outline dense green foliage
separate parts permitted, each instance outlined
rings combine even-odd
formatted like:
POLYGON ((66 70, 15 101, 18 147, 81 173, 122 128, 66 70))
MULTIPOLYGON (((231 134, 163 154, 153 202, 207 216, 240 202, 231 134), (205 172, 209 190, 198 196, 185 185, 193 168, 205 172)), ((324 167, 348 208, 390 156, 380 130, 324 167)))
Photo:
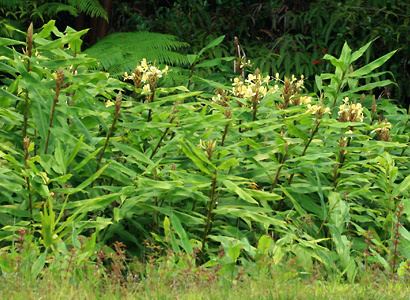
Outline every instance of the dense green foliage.
POLYGON ((108 15, 98 0, 62 0, 58 1, 36 0, 0 0, 0 7, 3 11, 4 15, 12 20, 14 19, 19 20, 25 19, 29 20, 38 19, 42 20, 42 19, 55 17, 60 13, 68 13, 74 16, 84 13, 92 17, 101 17, 107 19, 108 15))
MULTIPOLYGON (((378 39, 361 60, 362 65, 368 63, 383 53, 398 49, 396 55, 381 68, 393 72, 398 85, 373 91, 378 95, 384 94, 391 98, 398 99, 404 107, 408 107, 410 97, 407 85, 410 79, 409 68, 410 42, 408 32, 410 20, 410 2, 401 0, 343 1, 320 0, 310 1, 212 1, 194 0, 190 1, 132 0, 107 0, 100 2, 96 0, 29 0, 0 0, 0 33, 10 35, 9 23, 20 29, 26 28, 32 21, 39 26, 51 18, 59 18, 59 26, 70 25, 78 30, 91 27, 86 39, 87 47, 110 32, 127 32, 127 45, 139 45, 134 39, 148 30, 177 36, 177 40, 190 43, 196 52, 214 38, 223 34, 227 37, 223 45, 208 53, 209 58, 234 55, 232 48, 234 36, 238 36, 247 55, 252 58, 254 64, 264 72, 284 72, 289 76, 294 73, 312 77, 316 74, 330 71, 329 66, 322 58, 327 52, 335 56, 346 40, 354 48, 359 48, 364 41, 378 39), (109 24, 102 22, 102 18, 108 20, 109 24)), ((108 57, 118 58, 118 48, 109 45, 121 43, 126 36, 113 35, 96 48, 105 50, 104 61, 108 57)), ((157 33, 152 44, 146 44, 145 38, 141 37, 148 49, 164 49, 157 33)), ((163 58, 175 63, 174 54, 168 53, 163 58)), ((142 46, 136 47, 137 53, 141 53, 142 46)), ((133 62, 139 54, 130 58, 133 62)), ((182 62, 178 57, 178 64, 182 62)))
POLYGON ((2 247, 0 270, 4 275, 23 268, 35 278, 45 267, 111 264, 114 273, 121 274, 125 257, 124 244, 128 254, 145 259, 157 259, 171 252, 171 262, 183 268, 201 265, 231 278, 238 275, 238 264, 266 270, 283 266, 292 261, 298 274, 312 277, 320 270, 324 277, 353 281, 373 268, 406 279, 410 257, 410 212, 409 113, 384 98, 377 99, 370 93, 373 89, 392 85, 392 80, 379 78, 389 74, 375 71, 394 55, 392 51, 363 66, 356 64, 368 50, 372 42, 353 52, 346 42, 338 58, 328 55, 323 58, 332 65, 333 71, 315 76, 316 94, 304 89, 304 77, 262 76, 259 70, 234 79, 225 62, 233 58, 205 59, 206 55, 222 42, 223 36, 214 40, 196 54, 186 55, 190 70, 169 72, 178 74, 178 86, 167 79, 168 67, 154 67, 155 60, 143 60, 122 81, 96 69, 96 60, 81 52, 81 37, 87 32, 70 29, 60 32, 52 20, 34 35, 32 26, 28 29, 26 42, 0 37, 0 66, 2 86, 0 90, 0 242, 2 247))
POLYGON ((246 54, 253 59, 254 64, 265 72, 281 72, 303 74, 310 77, 320 73, 329 71, 329 65, 321 59, 326 52, 336 56, 346 40, 353 48, 358 48, 366 41, 379 38, 362 59, 363 63, 368 63, 382 54, 399 48, 398 53, 382 68, 393 72, 399 85, 386 91, 391 97, 400 99, 403 104, 408 105, 410 96, 408 86, 410 78, 409 70, 410 42, 408 31, 410 20, 410 1, 390 0, 374 0, 370 1, 356 0, 337 1, 329 0, 301 1, 203 1, 199 0, 187 1, 181 0, 172 2, 172 5, 166 5, 162 2, 153 0, 143 1, 127 0, 114 7, 113 30, 152 30, 173 34, 199 48, 208 42, 210 38, 223 34, 227 36, 224 49, 216 49, 217 53, 230 51, 234 36, 238 36, 244 47, 246 54))
POLYGON ((175 51, 180 51, 188 46, 189 44, 176 40, 175 36, 157 33, 147 32, 129 32, 125 33, 117 33, 111 34, 98 42, 97 44, 87 49, 86 53, 94 57, 100 62, 103 69, 108 71, 112 74, 121 74, 125 71, 131 72, 139 62, 144 58, 161 64, 180 65, 188 65, 188 60, 186 56, 175 51))

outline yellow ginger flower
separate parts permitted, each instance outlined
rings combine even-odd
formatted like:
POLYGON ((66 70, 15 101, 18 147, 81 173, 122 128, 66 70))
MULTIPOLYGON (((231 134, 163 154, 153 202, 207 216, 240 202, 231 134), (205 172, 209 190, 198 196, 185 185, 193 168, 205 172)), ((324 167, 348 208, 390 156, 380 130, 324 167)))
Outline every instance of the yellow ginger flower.
POLYGON ((259 101, 260 98, 263 98, 268 92, 268 88, 267 86, 270 80, 270 76, 263 77, 257 72, 254 74, 248 74, 248 77, 243 81, 239 78, 235 78, 232 84, 233 88, 233 92, 234 96, 242 98, 246 98, 250 99, 256 96, 258 99, 251 99, 254 101, 259 101))
POLYGON ((339 107, 339 111, 338 113, 339 117, 339 121, 344 122, 363 122, 364 118, 362 105, 359 103, 354 103, 350 104, 349 99, 348 97, 345 97, 342 104, 339 107))
POLYGON ((145 84, 143 87, 142 92, 142 94, 147 95, 151 93, 151 89, 149 84, 145 84))
POLYGON ((143 92, 145 93, 149 90, 145 85, 148 84, 150 85, 150 90, 155 89, 158 79, 162 77, 167 74, 168 70, 168 66, 161 70, 154 66, 149 64, 145 58, 140 61, 140 63, 134 70, 132 74, 124 73, 124 80, 133 80, 136 87, 140 87, 143 83, 144 84, 144 88, 143 92))
POLYGON ((392 124, 386 120, 384 120, 379 122, 377 125, 379 126, 370 133, 376 133, 379 140, 385 141, 389 141, 390 139, 390 129, 392 128, 392 124))
POLYGON ((307 111, 312 114, 316 115, 317 117, 321 117, 325 114, 331 113, 329 108, 319 104, 320 105, 315 104, 315 105, 308 104, 307 107, 307 111))

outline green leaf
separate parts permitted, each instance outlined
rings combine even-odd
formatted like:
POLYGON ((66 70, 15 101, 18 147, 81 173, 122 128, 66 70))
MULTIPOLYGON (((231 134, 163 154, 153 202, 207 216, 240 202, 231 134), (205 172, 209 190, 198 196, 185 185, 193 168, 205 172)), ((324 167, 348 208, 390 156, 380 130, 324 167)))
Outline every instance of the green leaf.
POLYGON ((182 246, 186 253, 191 254, 193 253, 193 249, 191 244, 189 240, 186 232, 181 224, 180 220, 178 218, 175 214, 171 214, 170 217, 171 223, 177 234, 181 240, 181 242, 182 246))
POLYGON ((69 166, 74 160, 79 151, 80 150, 83 143, 83 136, 81 136, 78 140, 75 146, 70 153, 70 154, 67 160, 66 165, 67 166, 69 166))
POLYGON ((323 86, 323 82, 321 76, 317 75, 315 75, 315 82, 317 87, 320 93, 321 90, 322 92, 323 86))
POLYGON ((199 57, 198 55, 194 54, 188 54, 187 57, 188 61, 191 65, 194 64, 199 57))
POLYGON ((258 202, 250 195, 244 190, 230 180, 224 180, 223 183, 228 190, 237 194, 239 197, 247 202, 255 204, 258 204, 258 202))
POLYGON ((199 51, 198 56, 200 56, 206 51, 217 46, 218 45, 224 40, 225 36, 226 35, 223 35, 213 40, 207 45, 199 51))
POLYGON ((351 49, 348 45, 347 42, 345 42, 342 49, 340 57, 340 62, 343 64, 342 71, 345 71, 347 68, 351 63, 351 49))
POLYGON ((259 253, 263 255, 267 255, 273 244, 273 238, 267 235, 264 235, 259 238, 257 249, 259 253))
POLYGON ((231 87, 219 82, 218 82, 208 79, 197 76, 193 76, 194 81, 195 80, 198 80, 205 83, 210 87, 217 89, 227 90, 231 88, 231 87))
POLYGON ((250 196, 257 200, 262 201, 278 201, 283 199, 282 196, 272 192, 262 191, 264 190, 258 190, 248 189, 247 192, 250 196))
POLYGON ((110 164, 107 164, 101 168, 96 172, 90 176, 75 188, 68 188, 56 189, 57 191, 71 195, 79 192, 82 191, 88 186, 96 180, 105 170, 108 166, 110 164))
POLYGON ((52 32, 56 29, 57 29, 55 25, 55 20, 52 20, 42 26, 42 30, 40 32, 36 33, 33 35, 33 39, 40 38, 49 38, 52 32))
POLYGON ((170 238, 171 234, 170 220, 169 220, 168 216, 165 216, 164 218, 163 225, 165 238, 168 239, 170 238))
POLYGON ((142 162, 148 165, 149 166, 153 166, 155 165, 153 161, 152 161, 145 155, 139 151, 134 147, 129 146, 121 143, 116 142, 112 142, 113 145, 125 155, 131 156, 133 158, 140 162, 142 162))
POLYGON ((328 197, 329 205, 330 223, 335 226, 335 227, 339 232, 341 235, 345 230, 346 226, 350 220, 349 207, 347 203, 341 199, 341 197, 339 193, 334 192, 330 192, 328 197))
POLYGON ((364 91, 370 91, 376 88, 382 87, 395 83, 390 80, 383 80, 381 81, 373 82, 356 88, 349 90, 341 94, 341 97, 348 96, 352 94, 364 91))
POLYGON ((383 56, 364 66, 349 74, 347 75, 350 77, 360 77, 369 74, 369 73, 382 65, 389 59, 398 51, 396 50, 394 50, 383 56))
POLYGON ((394 196, 402 195, 405 194, 405 195, 409 194, 410 190, 410 175, 408 175, 400 184, 394 191, 394 196))
POLYGON ((93 159, 98 155, 102 148, 102 146, 94 151, 88 154, 79 164, 74 167, 74 171, 80 171, 89 161, 93 159))
POLYGON ((239 161, 235 158, 233 158, 235 157, 224 160, 223 161, 217 168, 219 170, 227 170, 231 168, 233 168, 239 165, 239 161))
POLYGON ((350 64, 354 62, 362 56, 366 51, 369 47, 376 39, 373 39, 365 45, 356 51, 352 53, 350 64))
POLYGON ((323 59, 328 60, 330 61, 332 65, 341 70, 342 70, 344 65, 343 64, 340 60, 331 55, 327 54, 325 55, 324 55, 323 59))
POLYGON ((36 278, 44 268, 46 262, 47 252, 47 248, 34 262, 31 268, 31 274, 33 278, 36 278))
POLYGON ((59 174, 62 175, 66 174, 66 171, 67 167, 65 163, 65 159, 63 150, 60 141, 57 141, 54 154, 55 162, 56 164, 53 165, 53 169, 59 174))
POLYGON ((300 216, 303 216, 307 214, 306 212, 299 203, 288 191, 285 187, 281 186, 281 189, 283 193, 287 196, 294 206, 295 210, 299 213, 300 216))
POLYGON ((25 45, 25 43, 21 41, 15 40, 8 38, 6 38, 0 37, 0 47, 4 46, 21 45, 25 45))
POLYGON ((181 140, 180 143, 180 147, 183 152, 202 172, 206 174, 211 175, 211 173, 208 169, 204 164, 204 159, 206 163, 206 159, 201 155, 198 155, 197 151, 193 148, 193 146, 189 144, 189 142, 181 140))
POLYGON ((91 211, 95 211, 104 209, 108 205, 113 202, 113 201, 118 200, 121 195, 121 193, 111 193, 113 194, 108 194, 88 199, 73 201, 69 203, 65 206, 69 209, 76 209, 75 214, 83 213, 91 211))
POLYGON ((206 60, 200 63, 195 66, 197 68, 209 68, 221 65, 223 61, 227 61, 235 59, 235 57, 231 57, 227 58, 226 57, 222 58, 217 58, 206 60))

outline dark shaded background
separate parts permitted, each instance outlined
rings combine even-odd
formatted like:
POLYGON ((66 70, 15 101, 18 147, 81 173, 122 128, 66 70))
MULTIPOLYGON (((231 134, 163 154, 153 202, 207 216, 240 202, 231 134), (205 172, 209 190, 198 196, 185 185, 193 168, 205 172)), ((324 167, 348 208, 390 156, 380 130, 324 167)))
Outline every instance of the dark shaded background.
MULTIPOLYGON (((121 31, 154 31, 173 34, 192 45, 191 51, 198 50, 213 38, 223 34, 226 38, 222 53, 233 56, 233 38, 237 35, 250 60, 264 71, 272 73, 278 71, 298 74, 302 73, 309 78, 320 72, 329 71, 330 66, 322 61, 323 55, 327 53, 338 56, 345 40, 354 50, 371 40, 377 38, 364 60, 358 63, 367 63, 380 56, 395 49, 400 49, 382 68, 391 71, 398 86, 375 92, 400 101, 406 108, 410 102, 410 90, 408 86, 410 78, 409 68, 410 40, 410 1, 378 0, 333 1, 325 0, 301 1, 257 1, 219 0, 207 1, 193 0, 189 1, 147 0, 143 1, 133 0, 99 0, 108 15, 108 21, 82 13, 74 17, 72 13, 63 11, 42 16, 34 15, 28 11, 14 18, 23 27, 34 21, 38 27, 49 18, 57 18, 59 26, 63 28, 67 25, 80 29, 91 28, 86 38, 85 46, 90 46, 109 33, 121 31)), ((28 0, 24 3, 44 4, 59 1, 36 0, 28 0)), ((5 7, 1 12, 3 18, 13 19, 5 7)), ((32 10, 29 5, 20 6, 20 11, 32 10)), ((59 0, 63 3, 69 0, 59 0)), ((12 2, 21 0, 8 0, 12 2)))

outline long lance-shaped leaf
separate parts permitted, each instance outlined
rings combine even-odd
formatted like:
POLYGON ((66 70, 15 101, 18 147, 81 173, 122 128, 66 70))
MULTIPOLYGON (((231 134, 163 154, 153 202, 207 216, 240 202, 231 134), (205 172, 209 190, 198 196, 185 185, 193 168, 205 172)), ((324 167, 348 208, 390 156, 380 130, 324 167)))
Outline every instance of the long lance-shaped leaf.
POLYGON ((249 203, 258 204, 258 202, 249 194, 244 190, 230 180, 224 180, 223 183, 228 190, 235 193, 236 194, 242 199, 249 203))
POLYGON ((5 38, 1 37, 0 40, 0 46, 4 46, 21 45, 25 45, 25 43, 21 41, 16 40, 8 38, 5 38))
POLYGON ((65 234, 59 234, 62 239, 63 235, 68 233, 66 229, 73 225, 76 219, 81 219, 82 216, 88 212, 93 211, 102 210, 110 204, 121 196, 121 193, 115 193, 88 199, 76 201, 69 203, 65 206, 69 209, 73 208, 77 208, 62 224, 59 228, 55 230, 55 234, 62 233, 64 230, 65 234))
POLYGON ((404 193, 410 194, 410 175, 408 175, 400 184, 395 190, 394 192, 394 196, 396 196, 400 195, 404 193))
POLYGON ((287 196, 294 206, 295 210, 299 213, 300 216, 303 216, 307 214, 307 213, 302 207, 296 199, 290 194, 286 188, 282 186, 281 189, 283 193, 287 196))
POLYGON ((358 59, 364 54, 369 47, 376 39, 373 39, 365 45, 356 51, 352 53, 351 58, 351 63, 355 62, 358 59))
POLYGON ((65 193, 71 195, 79 192, 82 191, 88 186, 96 180, 105 170, 108 166, 110 164, 106 164, 106 165, 99 169, 99 170, 89 177, 83 182, 81 184, 74 188, 68 188, 56 189, 56 191, 63 193, 65 193))
POLYGON ((188 236, 181 223, 177 216, 175 214, 171 214, 170 217, 172 225, 172 226, 175 230, 175 231, 180 238, 181 240, 182 246, 184 249, 186 253, 191 254, 193 253, 193 250, 190 242, 188 238, 188 236))
POLYGON ((347 75, 350 77, 360 77, 368 74, 374 70, 382 65, 389 59, 398 51, 396 50, 394 50, 383 56, 360 68, 353 72, 347 75))
POLYGON ((200 57, 203 53, 209 49, 216 47, 218 45, 224 40, 225 36, 226 35, 222 35, 215 39, 210 42, 210 43, 200 50, 197 56, 200 57))
POLYGON ((195 153, 195 151, 191 145, 189 145, 187 141, 180 141, 180 147, 181 149, 188 158, 203 172, 209 175, 212 173, 208 170, 208 169, 204 164, 204 159, 195 153))
POLYGON ((78 171, 82 169, 90 160, 95 158, 101 150, 102 148, 102 146, 101 146, 94 151, 88 154, 79 164, 74 167, 74 171, 78 171))
POLYGON ((358 87, 347 91, 343 93, 342 93, 341 97, 347 96, 350 94, 356 93, 364 91, 370 91, 374 89, 379 87, 383 87, 391 84, 395 84, 393 81, 389 80, 381 80, 383 81, 374 82, 358 87))

